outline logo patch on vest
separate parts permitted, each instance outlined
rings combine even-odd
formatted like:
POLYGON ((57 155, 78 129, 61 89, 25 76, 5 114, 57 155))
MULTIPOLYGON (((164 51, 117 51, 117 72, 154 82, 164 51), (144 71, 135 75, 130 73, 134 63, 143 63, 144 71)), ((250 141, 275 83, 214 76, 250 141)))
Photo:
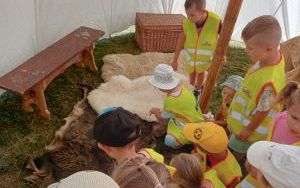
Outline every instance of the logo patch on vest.
POLYGON ((195 129, 194 134, 194 138, 198 140, 200 140, 202 136, 202 130, 200 128, 196 128, 198 129, 195 129))
POLYGON ((250 98, 252 97, 251 91, 247 88, 243 87, 242 90, 245 95, 250 98))

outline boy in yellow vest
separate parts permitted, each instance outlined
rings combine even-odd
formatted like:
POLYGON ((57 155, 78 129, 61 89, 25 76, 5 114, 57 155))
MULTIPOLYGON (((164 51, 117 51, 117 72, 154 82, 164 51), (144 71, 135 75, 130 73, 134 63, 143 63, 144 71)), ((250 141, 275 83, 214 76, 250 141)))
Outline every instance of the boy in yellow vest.
MULTIPOLYGON (((136 145, 137 141, 141 134, 140 122, 135 115, 128 111, 120 107, 104 108, 100 115, 96 118, 93 129, 93 136, 97 143, 98 147, 102 150, 109 156, 114 159, 119 163, 127 159, 142 156, 155 160, 157 162, 164 164, 164 156, 163 156, 150 148, 144 148, 136 152, 136 145)), ((171 166, 165 165, 171 174, 176 170, 171 166)))
POLYGON ((93 136, 97 143, 98 147, 104 151, 108 155, 119 163, 129 158, 134 158, 139 155, 136 151, 136 145, 137 141, 141 134, 140 121, 136 118, 134 114, 120 107, 114 108, 108 108, 104 109, 100 115, 96 119, 94 123, 93 132, 93 136))
POLYGON ((156 66, 153 74, 149 80, 149 83, 163 92, 167 94, 167 96, 164 102, 164 106, 163 110, 156 108, 152 108, 149 113, 155 115, 159 121, 167 123, 167 134, 165 138, 165 144, 173 149, 177 149, 181 147, 186 144, 191 143, 185 137, 182 132, 182 130, 186 123, 199 122, 203 121, 203 119, 201 111, 198 107, 196 100, 192 92, 184 86, 185 85, 180 84, 180 80, 176 74, 173 70, 171 66, 164 64, 160 64, 156 66))
POLYGON ((244 40, 246 47, 246 51, 251 60, 253 65, 246 75, 239 91, 235 95, 229 109, 227 120, 228 128, 232 134, 232 135, 229 141, 229 147, 233 150, 235 155, 239 161, 243 160, 247 151, 251 144, 257 141, 266 139, 268 131, 268 126, 273 122, 275 114, 280 110, 278 105, 271 107, 277 94, 281 91, 285 84, 285 79, 284 60, 279 50, 279 46, 281 38, 281 29, 277 20, 272 16, 265 15, 256 18, 246 25, 242 32, 242 39, 244 40))
POLYGON ((215 123, 223 127, 226 131, 227 135, 229 135, 229 132, 227 128, 227 120, 228 109, 236 92, 237 91, 238 91, 242 81, 243 81, 243 78, 241 76, 235 75, 230 75, 227 80, 223 83, 220 85, 223 87, 222 92, 222 103, 220 108, 217 112, 215 116, 215 118, 206 118, 204 117, 206 120, 207 121, 215 123))
MULTIPOLYGON (((286 107, 286 111, 280 113, 276 116, 274 124, 270 126, 268 135, 267 140, 276 143, 291 145, 300 147, 300 84, 296 82, 290 82, 284 87, 279 95, 278 100, 280 102, 286 107)), ((258 187, 258 183, 255 178, 257 174, 253 174, 253 167, 247 162, 246 168, 249 173, 249 175, 245 177, 237 188, 258 187)))
POLYGON ((206 0, 186 0, 185 5, 184 3, 186 13, 188 18, 183 20, 183 32, 179 36, 176 47, 175 54, 172 66, 175 71, 177 70, 178 62, 179 55, 181 50, 183 49, 182 53, 184 58, 184 65, 185 69, 190 75, 190 84, 196 87, 194 93, 197 98, 198 98, 201 88, 203 84, 205 71, 209 69, 217 42, 218 36, 221 26, 221 18, 214 13, 206 10, 206 0))
POLYGON ((224 129, 220 126, 216 124, 211 122, 205 123, 195 123, 187 124, 183 130, 184 135, 192 142, 194 143, 198 152, 202 165, 202 167, 206 167, 205 171, 209 171, 212 169, 216 170, 218 176, 225 186, 231 188, 235 187, 239 182, 242 175, 241 169, 238 163, 235 158, 229 150, 227 146, 228 138, 224 129))

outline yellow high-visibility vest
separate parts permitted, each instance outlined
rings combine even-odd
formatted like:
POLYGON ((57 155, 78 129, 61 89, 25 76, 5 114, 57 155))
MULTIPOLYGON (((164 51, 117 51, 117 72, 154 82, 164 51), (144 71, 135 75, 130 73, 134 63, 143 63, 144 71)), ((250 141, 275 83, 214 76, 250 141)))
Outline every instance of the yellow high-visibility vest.
POLYGON ((196 148, 198 153, 201 164, 201 166, 205 172, 207 172, 213 169, 216 170, 218 177, 223 183, 226 186, 230 184, 234 178, 238 178, 242 177, 242 174, 241 169, 239 164, 236 160, 232 153, 228 150, 227 151, 227 155, 225 159, 221 162, 211 167, 207 166, 207 157, 205 153, 200 150, 201 149, 196 148))
MULTIPOLYGON (((256 112, 256 108, 259 101, 258 97, 263 90, 265 86, 269 85, 273 86, 276 96, 285 85, 285 64, 282 56, 279 63, 262 67, 257 70, 253 72, 248 72, 244 80, 241 85, 241 90, 237 91, 231 103, 227 119, 228 128, 233 134, 237 135, 241 132, 244 127, 248 126, 256 112)), ((268 115, 254 131, 248 139, 247 141, 251 143, 261 140, 265 140, 267 136, 268 132, 268 127, 273 123, 275 115, 280 111, 280 107, 281 106, 277 105, 269 111, 268 115)))
POLYGON ((227 155, 225 159, 217 164, 213 166, 206 170, 208 171, 211 169, 217 170, 216 171, 219 178, 224 184, 226 186, 227 186, 231 183, 234 178, 241 178, 242 176, 242 174, 241 169, 239 164, 233 155, 228 149, 227 151, 227 155))
POLYGON ((259 186, 256 179, 250 175, 249 174, 236 186, 234 187, 237 188, 259 188, 259 186))
POLYGON ((171 175, 171 176, 175 173, 176 169, 175 168, 164 163, 164 156, 157 152, 151 148, 143 148, 143 150, 147 152, 151 158, 152 159, 157 162, 165 165, 165 166, 169 171, 171 175))
POLYGON ((205 171, 204 178, 204 179, 209 181, 213 184, 214 188, 226 188, 226 187, 218 177, 217 174, 216 170, 212 169, 210 170, 206 172, 205 171))
POLYGON ((187 19, 184 19, 183 24, 183 28, 186 38, 184 45, 183 53, 184 65, 185 68, 188 73, 197 72, 201 72, 206 71, 210 67, 216 46, 218 38, 218 33, 221 21, 221 18, 216 14, 212 12, 208 12, 208 16, 199 35, 196 27, 194 23, 187 19))
POLYGON ((167 130, 167 134, 171 135, 182 145, 188 144, 191 142, 183 135, 182 130, 186 123, 193 123, 202 122, 203 118, 201 110, 198 106, 194 95, 192 91, 187 89, 185 86, 182 86, 181 94, 178 96, 173 96, 169 95, 166 99, 164 103, 164 110, 171 113, 176 115, 176 118, 169 121, 167 130))

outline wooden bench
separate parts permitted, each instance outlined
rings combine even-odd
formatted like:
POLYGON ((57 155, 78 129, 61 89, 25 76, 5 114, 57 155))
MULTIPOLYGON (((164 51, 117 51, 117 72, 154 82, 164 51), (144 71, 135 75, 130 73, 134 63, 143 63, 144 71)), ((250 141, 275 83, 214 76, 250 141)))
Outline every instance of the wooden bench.
POLYGON ((22 94, 23 101, 23 109, 28 112, 32 112, 35 104, 40 111, 40 116, 50 121, 50 113, 48 110, 45 98, 44 92, 49 83, 55 78, 62 73, 69 67, 74 64, 81 68, 87 66, 90 71, 96 72, 97 68, 94 59, 93 50, 95 46, 94 42, 99 38, 104 35, 104 32, 86 27, 79 27, 79 28, 53 44, 0 78, 0 88, 22 94))

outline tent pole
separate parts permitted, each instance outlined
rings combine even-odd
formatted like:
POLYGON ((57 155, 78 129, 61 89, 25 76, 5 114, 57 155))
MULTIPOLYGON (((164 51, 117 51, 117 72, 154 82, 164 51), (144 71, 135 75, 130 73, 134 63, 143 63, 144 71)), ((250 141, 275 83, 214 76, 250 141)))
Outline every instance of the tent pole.
POLYGON ((201 97, 200 106, 202 112, 207 112, 209 102, 218 76, 221 65, 222 67, 223 61, 223 57, 225 56, 229 42, 230 42, 231 36, 240 10, 243 0, 230 0, 228 4, 227 9, 223 23, 221 31, 216 48, 214 56, 212 61, 212 65, 209 71, 203 90, 201 97))

